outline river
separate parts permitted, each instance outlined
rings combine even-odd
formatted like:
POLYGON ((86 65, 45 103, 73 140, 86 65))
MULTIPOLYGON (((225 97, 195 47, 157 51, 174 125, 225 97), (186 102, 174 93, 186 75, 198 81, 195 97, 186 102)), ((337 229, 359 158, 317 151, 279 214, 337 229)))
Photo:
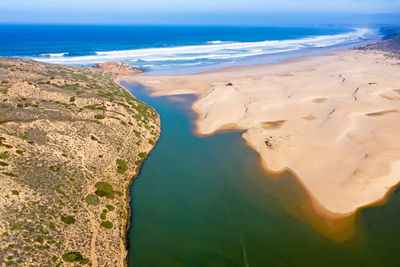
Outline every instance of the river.
POLYGON ((400 194, 394 193, 389 203, 384 206, 365 209, 359 215, 356 222, 356 235, 351 239, 341 243, 334 242, 315 231, 308 223, 292 214, 306 197, 304 192, 289 173, 269 177, 261 168, 257 154, 244 144, 240 131, 232 131, 220 133, 207 137, 199 137, 194 134, 194 122, 197 115, 189 108, 196 97, 192 95, 173 97, 151 97, 148 90, 140 84, 121 83, 139 99, 154 107, 161 116, 162 132, 158 143, 144 163, 139 174, 131 187, 131 206, 132 210, 131 225, 128 236, 129 242, 129 266, 346 266, 398 266, 400 262, 400 194))

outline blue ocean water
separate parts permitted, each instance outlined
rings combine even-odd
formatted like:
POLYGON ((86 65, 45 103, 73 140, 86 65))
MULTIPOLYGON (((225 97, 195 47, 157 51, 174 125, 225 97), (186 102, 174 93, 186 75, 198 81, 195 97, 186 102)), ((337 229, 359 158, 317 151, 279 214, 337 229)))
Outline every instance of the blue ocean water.
POLYGON ((165 70, 182 67, 205 66, 221 63, 231 63, 263 55, 273 55, 313 49, 322 49, 336 46, 351 45, 366 41, 376 36, 374 30, 365 28, 352 29, 336 28, 307 28, 273 27, 227 27, 205 26, 109 26, 57 25, 0 25, 0 56, 22 56, 45 62, 86 66, 101 62, 113 60, 124 61, 134 66, 148 71, 165 70))

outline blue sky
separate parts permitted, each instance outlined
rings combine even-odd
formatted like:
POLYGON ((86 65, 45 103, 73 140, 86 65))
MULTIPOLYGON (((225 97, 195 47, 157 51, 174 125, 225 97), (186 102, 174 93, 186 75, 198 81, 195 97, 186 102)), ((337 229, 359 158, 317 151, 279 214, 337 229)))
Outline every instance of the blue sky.
POLYGON ((321 14, 328 14, 333 18, 336 14, 340 18, 346 17, 350 19, 352 15, 365 15, 390 13, 395 14, 400 14, 400 0, 337 0, 333 1, 325 0, 205 0, 188 0, 16 0, 0 0, 0 22, 30 22, 45 23, 52 22, 61 23, 65 22, 88 23, 150 23, 154 22, 179 23, 190 22, 197 17, 199 21, 206 19, 207 14, 215 17, 213 19, 218 23, 217 15, 221 15, 221 24, 225 23, 223 17, 238 15, 245 20, 246 16, 253 19, 269 15, 273 17, 295 14, 300 21, 303 14, 304 19, 311 15, 321 15, 320 19, 324 18, 321 14))

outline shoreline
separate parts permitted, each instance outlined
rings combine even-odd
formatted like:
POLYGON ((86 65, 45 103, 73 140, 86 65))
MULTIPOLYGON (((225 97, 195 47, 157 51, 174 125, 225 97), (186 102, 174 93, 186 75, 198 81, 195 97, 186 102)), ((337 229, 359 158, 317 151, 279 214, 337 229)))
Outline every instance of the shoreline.
MULTIPOLYGON (((156 146, 158 142, 161 135, 162 131, 161 127, 160 127, 158 136, 151 148, 146 150, 147 156, 143 159, 139 165, 136 165, 136 172, 133 176, 128 183, 128 185, 125 191, 126 197, 127 213, 127 217, 126 222, 124 227, 125 239, 124 237, 125 249, 125 255, 124 260, 126 264, 123 266, 128 266, 129 258, 128 260, 129 244, 129 238, 128 234, 131 226, 132 214, 133 212, 131 206, 131 192, 133 184, 137 178, 140 174, 142 166, 144 162, 149 156, 151 152, 156 146)), ((124 76, 121 76, 114 81, 117 85, 121 87, 131 95, 136 98, 136 96, 131 93, 126 87, 121 84, 121 81, 124 81, 124 76)), ((160 117, 159 120, 160 122, 160 117)))
POLYGON ((180 67, 175 70, 168 69, 162 70, 154 70, 144 71, 143 75, 156 76, 167 76, 190 75, 211 72, 217 72, 221 70, 232 68, 250 67, 252 66, 277 64, 286 62, 300 58, 317 56, 321 56, 328 53, 333 52, 352 49, 356 47, 373 44, 381 40, 379 34, 373 38, 371 38, 357 42, 344 44, 335 45, 331 47, 322 47, 318 48, 314 47, 310 48, 303 48, 299 50, 295 50, 254 56, 247 58, 240 59, 235 62, 223 62, 213 65, 193 67, 180 67))
MULTIPOLYGON (((315 55, 288 59, 281 62, 272 64, 234 67, 227 68, 216 71, 205 72, 192 75, 172 76, 144 76, 146 75, 131 76, 127 78, 127 82, 139 82, 153 91, 152 95, 157 95, 196 94, 199 99, 192 105, 192 109, 197 113, 199 117, 195 122, 195 135, 207 136, 223 130, 247 130, 249 129, 236 123, 228 120, 223 123, 222 122, 217 126, 201 130, 204 113, 204 106, 203 109, 195 105, 210 93, 210 88, 215 87, 222 88, 222 80, 225 82, 224 78, 229 77, 234 81, 236 73, 245 72, 242 77, 262 75, 270 75, 270 69, 283 68, 289 64, 296 65, 311 61, 316 60, 318 64, 325 64, 327 60, 319 60, 328 57, 337 57, 343 54, 349 54, 362 53, 358 50, 347 50, 330 51, 322 55, 315 55), (206 76, 211 81, 215 83, 201 81, 200 76, 206 76), (214 79, 218 75, 225 76, 221 79, 214 79), (192 89, 188 89, 190 85, 194 85, 192 89), (250 72, 254 73, 248 74, 250 72)), ((281 173, 287 170, 293 174, 307 193, 313 199, 312 204, 314 211, 325 217, 333 219, 351 217, 355 217, 359 210, 371 206, 380 205, 388 200, 392 192, 397 185, 399 181, 386 187, 386 191, 382 196, 362 205, 360 205, 355 208, 344 213, 332 212, 324 206, 306 185, 300 176, 292 168, 288 167, 278 169, 269 167, 256 145, 250 143, 249 140, 242 136, 248 145, 260 155, 260 159, 264 170, 268 173, 281 173)), ((275 74, 279 71, 275 70, 275 74)))
MULTIPOLYGON (((361 207, 355 211, 347 214, 337 214, 330 212, 319 203, 316 200, 297 174, 289 168, 285 168, 277 171, 270 169, 263 159, 262 156, 252 144, 242 136, 246 132, 246 128, 242 128, 235 124, 227 124, 208 134, 202 134, 199 129, 198 123, 199 119, 195 119, 194 124, 193 135, 200 137, 207 137, 216 134, 222 134, 227 132, 238 131, 243 132, 241 137, 246 145, 258 154, 258 163, 266 175, 271 175, 275 177, 267 177, 267 179, 279 179, 285 172, 289 173, 300 190, 305 193, 307 197, 300 203, 301 213, 300 213, 293 207, 285 207, 286 212, 294 216, 298 219, 311 225, 314 230, 329 239, 335 242, 340 243, 350 239, 355 235, 356 228, 355 221, 362 209, 374 206, 373 204, 363 207, 361 207)), ((201 111, 193 107, 197 100, 192 103, 191 108, 199 118, 202 114, 201 111)), ((291 62, 301 60, 302 57, 297 58, 287 59, 287 62, 291 62)), ((390 193, 388 193, 387 198, 390 198, 390 193)), ((383 200, 382 206, 384 204, 386 200, 383 200)), ((272 63, 276 65, 281 63, 272 63)), ((153 93, 156 91, 150 89, 153 93)), ((392 192, 396 187, 394 185, 392 192)), ((377 206, 381 205, 378 202, 377 206)))
POLYGON ((147 156, 137 167, 137 173, 130 180, 126 189, 126 193, 127 213, 127 218, 126 223, 124 229, 125 236, 124 240, 125 246, 125 255, 124 259, 127 264, 124 265, 128 267, 128 261, 129 241, 128 233, 131 226, 132 213, 131 202, 132 199, 130 194, 133 184, 138 176, 140 175, 141 168, 144 162, 155 147, 157 144, 159 138, 158 138, 152 148, 148 151, 146 151, 148 155, 147 156))
MULTIPOLYGON (((294 207, 286 208, 286 211, 302 221, 309 224, 318 232, 322 235, 331 240, 339 243, 351 239, 355 233, 355 221, 362 209, 375 206, 373 203, 372 205, 367 205, 347 214, 338 214, 330 212, 319 203, 316 200, 297 174, 289 168, 285 168, 277 171, 270 169, 263 159, 262 156, 252 144, 244 138, 242 133, 241 137, 246 145, 258 154, 258 163, 265 173, 267 175, 276 176, 268 179, 277 179, 286 172, 290 174, 299 188, 306 194, 307 198, 300 205, 302 212, 301 214, 294 210, 294 207)), ((203 134, 199 131, 198 124, 198 118, 194 122, 193 135, 200 137, 207 137, 216 134, 222 134, 228 132, 239 131, 245 133, 246 129, 242 128, 235 124, 227 124, 221 127, 209 134, 203 134)), ((191 108, 199 118, 202 113, 193 106, 196 100, 191 107, 191 108)), ((382 201, 383 206, 392 193, 388 193, 382 201)), ((390 192, 393 192, 398 185, 394 186, 390 192)), ((376 205, 377 206, 381 206, 379 200, 376 205)))
MULTIPOLYGON (((191 95, 202 96, 199 92, 202 88, 195 87, 194 89, 176 89, 172 90, 171 87, 165 84, 161 84, 157 79, 173 79, 173 77, 183 78, 186 77, 197 77, 201 75, 211 75, 216 76, 220 73, 229 72, 235 73, 235 72, 239 73, 244 70, 249 70, 258 71, 258 69, 273 66, 279 67, 284 66, 289 63, 300 63, 307 59, 309 60, 321 58, 356 50, 353 48, 345 48, 343 49, 323 51, 319 54, 303 55, 286 58, 282 59, 277 62, 269 63, 259 63, 251 65, 243 65, 225 67, 215 70, 197 72, 192 74, 163 75, 157 76, 150 75, 146 72, 144 72, 137 74, 123 76, 122 78, 128 82, 131 83, 137 82, 138 80, 146 82, 146 86, 151 92, 150 96, 168 96, 191 95), (160 87, 157 85, 163 85, 160 87), (149 81, 153 82, 148 83, 149 81)), ((207 135, 211 135, 218 131, 217 129, 215 132, 207 135)))
MULTIPOLYGON (((300 214, 291 207, 289 208, 285 207, 286 211, 294 216, 298 219, 311 225, 318 233, 335 242, 340 243, 350 239, 355 233, 355 219, 359 214, 360 209, 347 215, 340 215, 331 213, 322 207, 324 214, 319 213, 315 208, 314 204, 321 208, 320 203, 314 203, 310 193, 304 185, 299 177, 291 169, 285 169, 278 171, 274 171, 268 168, 264 162, 261 156, 255 148, 241 136, 245 144, 258 154, 259 158, 258 163, 263 170, 267 175, 280 176, 287 172, 293 177, 296 184, 307 196, 307 197, 301 205, 302 213, 300 214)), ((227 124, 210 134, 203 134, 198 131, 197 120, 195 120, 194 125, 193 134, 198 137, 207 137, 216 134, 221 134, 238 131, 243 132, 247 129, 241 128, 234 124, 227 124)), ((154 97, 166 95, 157 95, 153 89, 148 88, 151 92, 150 96, 154 97)), ((192 111, 199 117, 201 113, 192 106, 191 107, 192 111)), ((129 191, 132 187, 133 183, 140 172, 140 170, 133 179, 129 191)), ((177 94, 176 96, 183 95, 194 95, 190 93, 191 94, 177 94)), ((275 177, 274 177, 270 179, 280 179, 275 177)), ((128 233, 130 225, 128 226, 127 231, 128 233)), ((127 76, 122 78, 129 78, 127 76)), ((167 95, 169 96, 175 96, 175 95, 167 95)))

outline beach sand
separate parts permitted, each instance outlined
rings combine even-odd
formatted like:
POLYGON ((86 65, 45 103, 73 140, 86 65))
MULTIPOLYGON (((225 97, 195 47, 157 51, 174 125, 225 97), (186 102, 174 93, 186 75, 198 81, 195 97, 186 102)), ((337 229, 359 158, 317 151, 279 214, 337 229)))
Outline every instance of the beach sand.
POLYGON ((129 82, 138 82, 153 90, 155 95, 197 94, 199 99, 193 104, 193 108, 199 115, 196 125, 198 135, 210 135, 222 129, 244 129, 243 137, 248 145, 258 152, 261 157, 262 164, 268 172, 280 172, 288 170, 295 175, 310 197, 313 209, 323 216, 333 219, 351 217, 359 208, 378 203, 385 200, 392 188, 400 182, 400 61, 380 51, 343 50, 328 53, 323 55, 298 58, 276 64, 235 67, 192 75, 176 76, 149 76, 143 74, 124 78, 129 82))

